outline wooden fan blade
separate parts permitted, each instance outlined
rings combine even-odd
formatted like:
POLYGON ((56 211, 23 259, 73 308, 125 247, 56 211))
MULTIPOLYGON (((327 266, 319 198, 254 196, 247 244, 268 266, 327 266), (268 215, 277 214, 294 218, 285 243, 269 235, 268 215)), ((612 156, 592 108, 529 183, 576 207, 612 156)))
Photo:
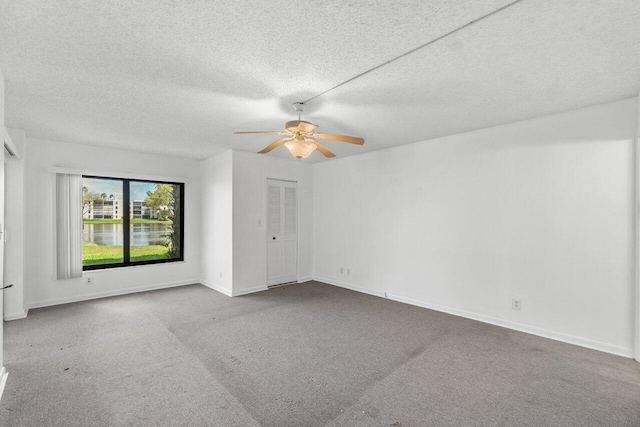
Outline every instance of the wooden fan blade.
POLYGON ((331 158, 332 157, 336 157, 336 155, 321 144, 316 141, 311 140, 316 146, 318 151, 322 153, 325 157, 331 158))
POLYGON ((291 137, 287 137, 279 140, 269 145, 257 153, 263 154, 271 151, 279 146, 292 139, 291 137))
POLYGON ((234 134, 287 134, 286 132, 280 131, 241 131, 237 132, 234 132, 234 134))
POLYGON ((343 135, 336 134, 322 133, 314 133, 312 136, 316 138, 323 139, 333 140, 338 141, 361 145, 364 144, 364 139, 362 138, 343 135))

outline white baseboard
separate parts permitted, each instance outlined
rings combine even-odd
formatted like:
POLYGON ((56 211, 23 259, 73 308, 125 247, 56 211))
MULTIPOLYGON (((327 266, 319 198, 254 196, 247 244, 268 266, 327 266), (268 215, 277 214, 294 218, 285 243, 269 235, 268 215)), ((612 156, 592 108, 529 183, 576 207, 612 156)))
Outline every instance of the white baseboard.
POLYGON ((385 293, 381 291, 366 289, 353 285, 324 278, 316 277, 314 280, 340 287, 396 301, 454 315, 530 334, 592 349, 630 358, 634 358, 634 353, 633 349, 558 332, 525 324, 503 319, 474 312, 431 303, 407 297, 385 293))
POLYGON ((559 332, 533 326, 478 313, 430 303, 411 298, 391 294, 387 294, 387 298, 396 301, 458 316, 522 332, 588 348, 605 352, 625 357, 633 357, 633 350, 623 347, 607 343, 592 340, 559 332))
POLYGON ((355 291, 379 297, 385 297, 385 293, 382 291, 373 290, 358 286, 330 279, 320 277, 316 277, 312 279, 314 280, 336 286, 355 291))
POLYGON ((303 283, 308 282, 313 280, 313 279, 310 275, 309 277, 305 277, 301 278, 298 279, 298 283, 303 283))
MULTIPOLYGON (((205 286, 222 293, 227 296, 233 297, 245 295, 249 294, 268 290, 268 287, 265 285, 261 285, 249 288, 237 290, 230 290, 215 283, 204 279, 200 279, 200 283, 205 286)), ((313 280, 310 276, 309 278, 299 279, 298 282, 299 283, 307 282, 313 280)))
POLYGON ((0 401, 7 381, 8 373, 5 367, 3 366, 0 370, 0 401))
POLYGON ((28 309, 26 309, 21 312, 7 313, 4 314, 4 321, 9 321, 21 319, 26 318, 28 313, 28 309))
POLYGON ((128 294, 168 288, 195 284, 199 283, 199 279, 189 279, 180 281, 157 284, 147 285, 133 288, 129 288, 114 290, 64 297, 45 300, 35 301, 28 305, 28 309, 51 306, 76 302, 128 294))
POLYGON ((243 289, 236 291, 232 291, 232 296, 238 296, 264 291, 269 289, 266 285, 259 285, 261 286, 257 286, 250 288, 243 289))
POLYGON ((204 279, 200 279, 200 283, 205 286, 224 294, 225 295, 231 297, 239 296, 262 291, 269 289, 264 285, 258 286, 250 288, 234 291, 230 290, 215 283, 204 279))
POLYGON ((225 295, 230 297, 232 296, 232 292, 230 290, 215 283, 204 279, 200 279, 199 282, 202 285, 212 289, 225 295))

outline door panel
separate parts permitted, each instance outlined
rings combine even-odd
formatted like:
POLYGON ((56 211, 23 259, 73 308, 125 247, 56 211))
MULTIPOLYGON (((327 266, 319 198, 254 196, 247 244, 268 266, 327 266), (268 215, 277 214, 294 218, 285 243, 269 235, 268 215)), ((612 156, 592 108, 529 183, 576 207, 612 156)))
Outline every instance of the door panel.
POLYGON ((284 233, 286 236, 293 237, 297 235, 297 188, 285 187, 284 190, 284 233))
POLYGON ((281 190, 279 185, 275 184, 268 184, 267 219, 267 283, 271 284, 279 281, 282 276, 282 257, 281 224, 281 190))
POLYGON ((297 188, 288 186, 284 187, 284 232, 282 237, 283 243, 283 275, 287 281, 292 281, 297 280, 297 188))
POLYGON ((282 268, 283 264, 283 258, 282 241, 273 241, 267 243, 267 255, 268 253, 267 262, 267 278, 268 284, 272 284, 269 282, 278 282, 283 274, 282 268))
POLYGON ((288 279, 284 283, 297 280, 297 245, 295 240, 282 241, 283 251, 283 267, 282 276, 288 279))
POLYGON ((276 184, 268 184, 268 234, 275 236, 280 235, 281 231, 281 196, 280 198, 281 191, 280 187, 276 184))

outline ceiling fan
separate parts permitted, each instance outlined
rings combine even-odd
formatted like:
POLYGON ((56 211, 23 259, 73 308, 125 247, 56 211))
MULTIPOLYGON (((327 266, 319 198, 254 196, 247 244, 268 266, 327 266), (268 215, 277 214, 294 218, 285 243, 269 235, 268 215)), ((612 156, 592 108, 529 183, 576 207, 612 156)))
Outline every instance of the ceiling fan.
POLYGON ((285 124, 285 131, 256 131, 234 132, 234 134, 270 134, 287 135, 287 136, 269 145, 257 153, 263 154, 269 152, 283 144, 288 148, 292 155, 299 159, 307 157, 316 149, 326 157, 336 157, 333 153, 315 139, 324 139, 343 142, 360 145, 364 144, 363 138, 334 134, 318 132, 314 132, 318 125, 300 119, 300 115, 303 110, 304 103, 298 102, 293 104, 294 109, 298 112, 298 120, 290 121, 285 124))

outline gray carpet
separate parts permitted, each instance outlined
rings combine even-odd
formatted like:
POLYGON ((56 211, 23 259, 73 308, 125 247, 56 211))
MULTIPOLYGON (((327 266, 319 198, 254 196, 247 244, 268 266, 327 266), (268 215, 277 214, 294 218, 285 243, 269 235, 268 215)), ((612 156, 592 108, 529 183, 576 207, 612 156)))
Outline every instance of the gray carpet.
POLYGON ((196 285, 32 310, 26 319, 5 323, 5 359, 10 378, 0 405, 1 426, 445 426, 640 426, 640 364, 627 359, 318 283, 310 282, 231 299, 200 285, 196 285))

